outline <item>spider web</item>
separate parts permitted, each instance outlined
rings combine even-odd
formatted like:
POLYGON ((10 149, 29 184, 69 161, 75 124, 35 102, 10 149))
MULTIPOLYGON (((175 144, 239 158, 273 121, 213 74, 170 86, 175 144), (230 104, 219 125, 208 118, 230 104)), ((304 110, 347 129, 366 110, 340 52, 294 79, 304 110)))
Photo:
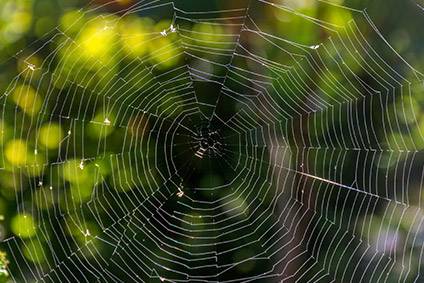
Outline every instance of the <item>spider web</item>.
POLYGON ((9 273, 15 282, 140 282, 248 282, 252 281, 325 282, 421 281, 423 237, 421 199, 423 137, 414 98, 423 88, 423 74, 411 66, 384 38, 367 12, 324 1, 315 2, 324 12, 329 10, 345 18, 332 18, 323 13, 312 14, 280 1, 255 0, 199 3, 153 0, 124 6, 113 0, 100 6, 90 5, 74 13, 73 24, 65 28, 59 26, 2 65, 19 64, 25 66, 10 79, 5 93, 1 95, 1 119, 10 125, 12 134, 2 133, 2 152, 7 151, 7 143, 15 139, 14 148, 23 147, 28 151, 18 165, 12 166, 4 153, 0 158, 3 173, 14 174, 16 213, 34 218, 35 235, 29 238, 11 234, 2 243, 10 256, 9 273), (62 132, 57 147, 50 150, 38 141, 45 125, 58 125, 62 132), (142 22, 141 32, 131 33, 132 23, 151 16, 152 22, 142 22), (309 35, 301 38, 278 22, 298 25, 296 32, 309 35), (28 97, 34 93, 38 100, 28 97))

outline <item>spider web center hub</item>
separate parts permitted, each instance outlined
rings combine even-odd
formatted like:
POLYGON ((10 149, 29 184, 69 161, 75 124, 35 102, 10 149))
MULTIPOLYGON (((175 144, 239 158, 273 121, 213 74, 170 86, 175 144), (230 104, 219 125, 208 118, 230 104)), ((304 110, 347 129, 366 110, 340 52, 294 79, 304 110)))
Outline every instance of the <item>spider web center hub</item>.
POLYGON ((214 158, 212 157, 217 157, 223 154, 222 150, 223 146, 222 142, 222 138, 219 131, 211 128, 209 124, 204 124, 197 127, 197 135, 194 139, 194 144, 193 148, 195 156, 201 159, 205 157, 214 158))
POLYGON ((200 121, 199 124, 192 126, 193 133, 191 136, 185 135, 178 135, 174 136, 173 157, 172 163, 178 176, 185 187, 194 188, 207 188, 218 187, 230 183, 235 177, 235 168, 237 167, 236 156, 233 145, 239 142, 227 137, 234 137, 234 132, 228 127, 224 127, 220 125, 216 125, 207 120, 205 121, 200 121))

